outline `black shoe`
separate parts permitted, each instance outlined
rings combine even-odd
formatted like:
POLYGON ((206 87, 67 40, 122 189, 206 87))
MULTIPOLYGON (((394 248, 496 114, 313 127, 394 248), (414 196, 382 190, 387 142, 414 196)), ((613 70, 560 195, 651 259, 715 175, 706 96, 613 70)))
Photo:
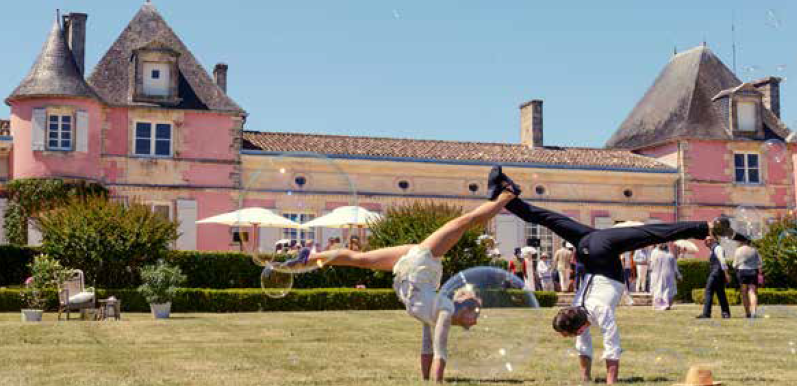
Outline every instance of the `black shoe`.
POLYGON ((721 237, 731 237, 735 234, 732 228, 731 229, 730 219, 723 215, 721 215, 713 220, 712 224, 711 235, 717 239, 721 237))
POLYGON ((729 314, 723 313, 722 316, 723 319, 730 319, 731 317, 731 315, 729 314))
POLYGON ((711 317, 712 316, 708 316, 706 315, 703 314, 696 316, 696 319, 710 319, 711 317))
POLYGON ((491 170, 488 176, 488 195, 490 201, 494 201, 500 194, 503 190, 503 186, 504 176, 502 172, 502 167, 496 164, 491 170))

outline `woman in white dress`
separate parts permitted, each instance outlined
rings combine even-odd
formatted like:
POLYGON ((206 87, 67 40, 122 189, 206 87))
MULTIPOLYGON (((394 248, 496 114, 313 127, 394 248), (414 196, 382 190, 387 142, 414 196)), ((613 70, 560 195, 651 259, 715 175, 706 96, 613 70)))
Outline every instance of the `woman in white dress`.
POLYGON ((507 203, 518 196, 520 189, 512 183, 496 188, 497 199, 485 203, 472 211, 448 222, 417 245, 405 245, 362 252, 348 250, 330 251, 311 254, 303 259, 294 259, 282 264, 279 268, 298 268, 327 265, 346 266, 394 272, 394 288, 400 300, 405 304, 407 312, 422 323, 423 329, 421 356, 422 377, 427 381, 433 373, 435 381, 442 382, 447 358, 447 342, 450 325, 457 325, 467 329, 476 324, 482 302, 467 286, 454 294, 453 302, 444 297, 436 298, 442 275, 442 258, 460 239, 467 230, 478 224, 485 224, 501 211, 507 203))
POLYGON ((671 248, 668 244, 660 244, 652 251, 650 261, 651 278, 650 288, 653 299, 653 308, 656 310, 669 310, 672 306, 677 290, 677 286, 676 279, 681 281, 681 275, 678 269, 675 256, 670 252, 671 248))

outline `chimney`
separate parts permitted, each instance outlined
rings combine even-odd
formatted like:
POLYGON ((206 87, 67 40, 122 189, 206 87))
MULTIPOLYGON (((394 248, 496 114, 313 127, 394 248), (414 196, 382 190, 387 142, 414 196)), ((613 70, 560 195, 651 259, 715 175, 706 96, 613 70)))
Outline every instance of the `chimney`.
POLYGON ((86 27, 86 22, 88 15, 84 13, 70 13, 63 16, 65 37, 79 71, 81 75, 84 75, 85 49, 86 27))
POLYGON ((543 141, 543 101, 535 99, 520 105, 521 127, 521 144, 532 147, 540 147, 544 146, 543 141))
POLYGON ((228 65, 224 63, 219 63, 215 65, 213 73, 214 73, 214 79, 216 84, 226 93, 227 91, 227 75, 228 65))
POLYGON ((771 110, 780 119, 780 103, 779 86, 782 79, 777 77, 768 77, 763 79, 752 82, 754 87, 763 94, 763 100, 764 106, 771 110))

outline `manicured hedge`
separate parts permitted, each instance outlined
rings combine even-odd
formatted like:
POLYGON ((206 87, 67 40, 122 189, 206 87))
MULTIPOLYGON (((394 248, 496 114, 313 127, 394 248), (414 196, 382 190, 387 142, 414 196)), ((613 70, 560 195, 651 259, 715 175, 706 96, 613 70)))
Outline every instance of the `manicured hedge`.
MULTIPOLYGON (((774 289, 766 288, 758 289, 758 300, 759 304, 797 305, 797 290, 774 289)), ((730 305, 742 305, 740 291, 730 288, 725 291, 730 305)), ((694 299, 695 303, 702 304, 704 300, 704 289, 696 289, 692 291, 692 298, 694 299)), ((713 300, 713 304, 718 304, 717 296, 714 296, 713 300)))
MULTIPOLYGON (((206 289, 184 288, 178 290, 172 306, 174 312, 242 312, 265 311, 310 311, 333 310, 375 310, 404 309, 392 289, 342 289, 336 288, 314 289, 302 289, 292 290, 285 298, 274 299, 266 297, 261 289, 206 289)), ((149 312, 149 306, 145 299, 134 289, 120 289, 104 290, 100 289, 96 291, 99 300, 113 295, 121 301, 122 311, 149 312)), ((19 311, 22 306, 18 290, 8 289, 0 289, 0 312, 19 311)), ((541 307, 553 307, 556 303, 556 294, 551 292, 536 292, 535 294, 541 307)), ((55 291, 51 291, 47 294, 48 300, 48 310, 57 310, 57 299, 55 291)))
POLYGON ((685 302, 693 302, 693 290, 700 288, 704 288, 706 284, 709 272, 709 264, 707 260, 691 259, 680 259, 677 264, 680 272, 682 276, 682 280, 677 282, 677 294, 676 299, 685 302))

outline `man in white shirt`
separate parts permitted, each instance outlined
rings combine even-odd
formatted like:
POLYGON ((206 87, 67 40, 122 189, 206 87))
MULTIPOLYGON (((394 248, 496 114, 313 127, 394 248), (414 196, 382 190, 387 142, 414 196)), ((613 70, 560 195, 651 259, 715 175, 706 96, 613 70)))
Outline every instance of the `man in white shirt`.
POLYGON ((649 259, 649 253, 647 248, 643 248, 634 252, 634 256, 633 259, 636 266, 637 271, 636 292, 647 292, 647 278, 649 259))

